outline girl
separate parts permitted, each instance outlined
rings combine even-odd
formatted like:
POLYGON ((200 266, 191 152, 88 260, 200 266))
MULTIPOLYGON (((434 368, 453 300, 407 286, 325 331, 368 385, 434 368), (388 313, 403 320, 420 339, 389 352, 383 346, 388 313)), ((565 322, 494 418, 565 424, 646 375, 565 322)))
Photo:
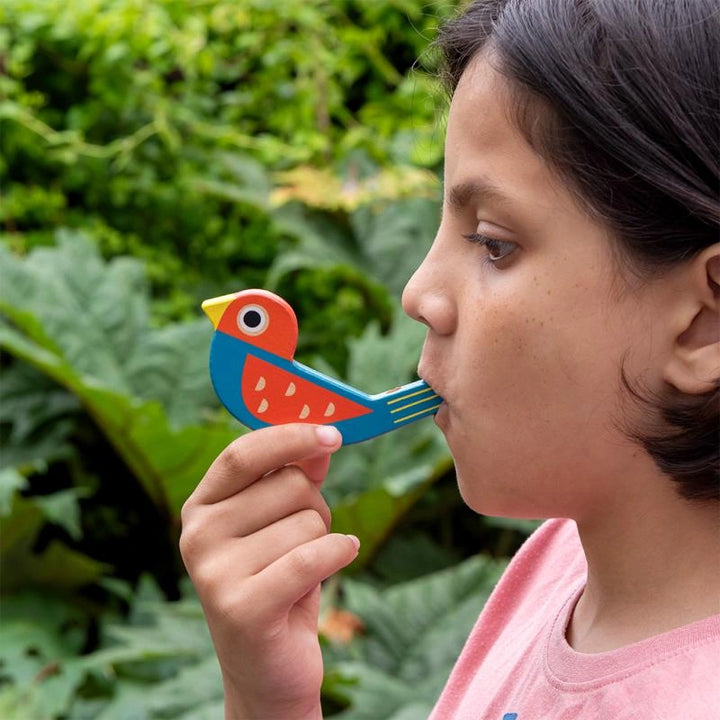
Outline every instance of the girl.
MULTIPOLYGON (((525 518, 550 517, 518 553, 481 614, 432 717, 534 720, 541 718, 712 718, 720 703, 715 667, 720 651, 720 529, 718 463, 718 388, 720 376, 719 101, 720 14, 714 0, 479 0, 439 36, 452 97, 446 137, 443 215, 435 243, 404 291, 405 311, 428 327, 418 373, 446 400, 435 418, 453 452, 462 497, 475 512, 525 518)), ((223 670, 228 718, 319 719, 322 660, 316 635, 319 583, 355 558, 358 539, 330 533, 330 515, 319 488, 341 437, 332 427, 289 425, 248 433, 222 452, 184 508, 181 550, 200 595, 223 670)))

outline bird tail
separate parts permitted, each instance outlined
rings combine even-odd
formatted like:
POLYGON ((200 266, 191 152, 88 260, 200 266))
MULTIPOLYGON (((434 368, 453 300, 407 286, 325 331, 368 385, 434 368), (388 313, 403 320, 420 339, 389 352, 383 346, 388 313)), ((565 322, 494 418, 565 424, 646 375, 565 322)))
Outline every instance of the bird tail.
POLYGON ((384 401, 392 423, 396 427, 435 413, 442 403, 442 400, 423 379, 384 394, 384 401))

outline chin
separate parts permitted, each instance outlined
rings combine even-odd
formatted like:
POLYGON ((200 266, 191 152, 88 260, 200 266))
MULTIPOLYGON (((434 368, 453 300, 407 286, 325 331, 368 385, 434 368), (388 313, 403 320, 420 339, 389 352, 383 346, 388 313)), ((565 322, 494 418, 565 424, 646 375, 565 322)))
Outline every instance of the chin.
POLYGON ((473 511, 480 514, 490 515, 497 514, 495 510, 498 503, 490 497, 490 493, 477 482, 477 474, 473 473, 468 476, 456 468, 456 474, 458 489, 463 502, 473 511))
POLYGON ((486 483, 481 480, 482 476, 476 471, 469 473, 464 473, 456 468, 457 483, 460 494, 464 502, 470 509, 479 514, 488 516, 524 519, 533 519, 551 517, 555 516, 551 511, 548 515, 549 508, 543 506, 542 502, 534 502, 532 498, 517 491, 518 485, 514 478, 506 483, 497 476, 488 475, 490 481, 486 483))

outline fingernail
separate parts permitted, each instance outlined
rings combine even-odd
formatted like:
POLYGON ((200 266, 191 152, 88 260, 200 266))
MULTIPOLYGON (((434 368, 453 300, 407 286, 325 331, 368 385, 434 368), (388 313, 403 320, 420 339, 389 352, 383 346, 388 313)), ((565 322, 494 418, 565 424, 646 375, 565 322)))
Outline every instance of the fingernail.
POLYGON ((352 541, 355 546, 355 549, 358 550, 360 546, 360 541, 358 537, 354 535, 350 534, 347 534, 346 537, 347 537, 352 541))
POLYGON ((316 432, 319 442, 323 445, 330 446, 334 446, 342 442, 342 437, 339 431, 333 426, 320 426, 316 428, 316 432))

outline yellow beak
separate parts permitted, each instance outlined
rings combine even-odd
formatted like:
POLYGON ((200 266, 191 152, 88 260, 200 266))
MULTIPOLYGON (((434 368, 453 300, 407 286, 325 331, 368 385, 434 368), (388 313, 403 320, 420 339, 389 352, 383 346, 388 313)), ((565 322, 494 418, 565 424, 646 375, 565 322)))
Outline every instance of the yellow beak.
POLYGON ((217 328, 220 321, 226 308, 235 298, 237 294, 229 294, 206 300, 202 303, 201 307, 212 323, 215 328, 217 328))

